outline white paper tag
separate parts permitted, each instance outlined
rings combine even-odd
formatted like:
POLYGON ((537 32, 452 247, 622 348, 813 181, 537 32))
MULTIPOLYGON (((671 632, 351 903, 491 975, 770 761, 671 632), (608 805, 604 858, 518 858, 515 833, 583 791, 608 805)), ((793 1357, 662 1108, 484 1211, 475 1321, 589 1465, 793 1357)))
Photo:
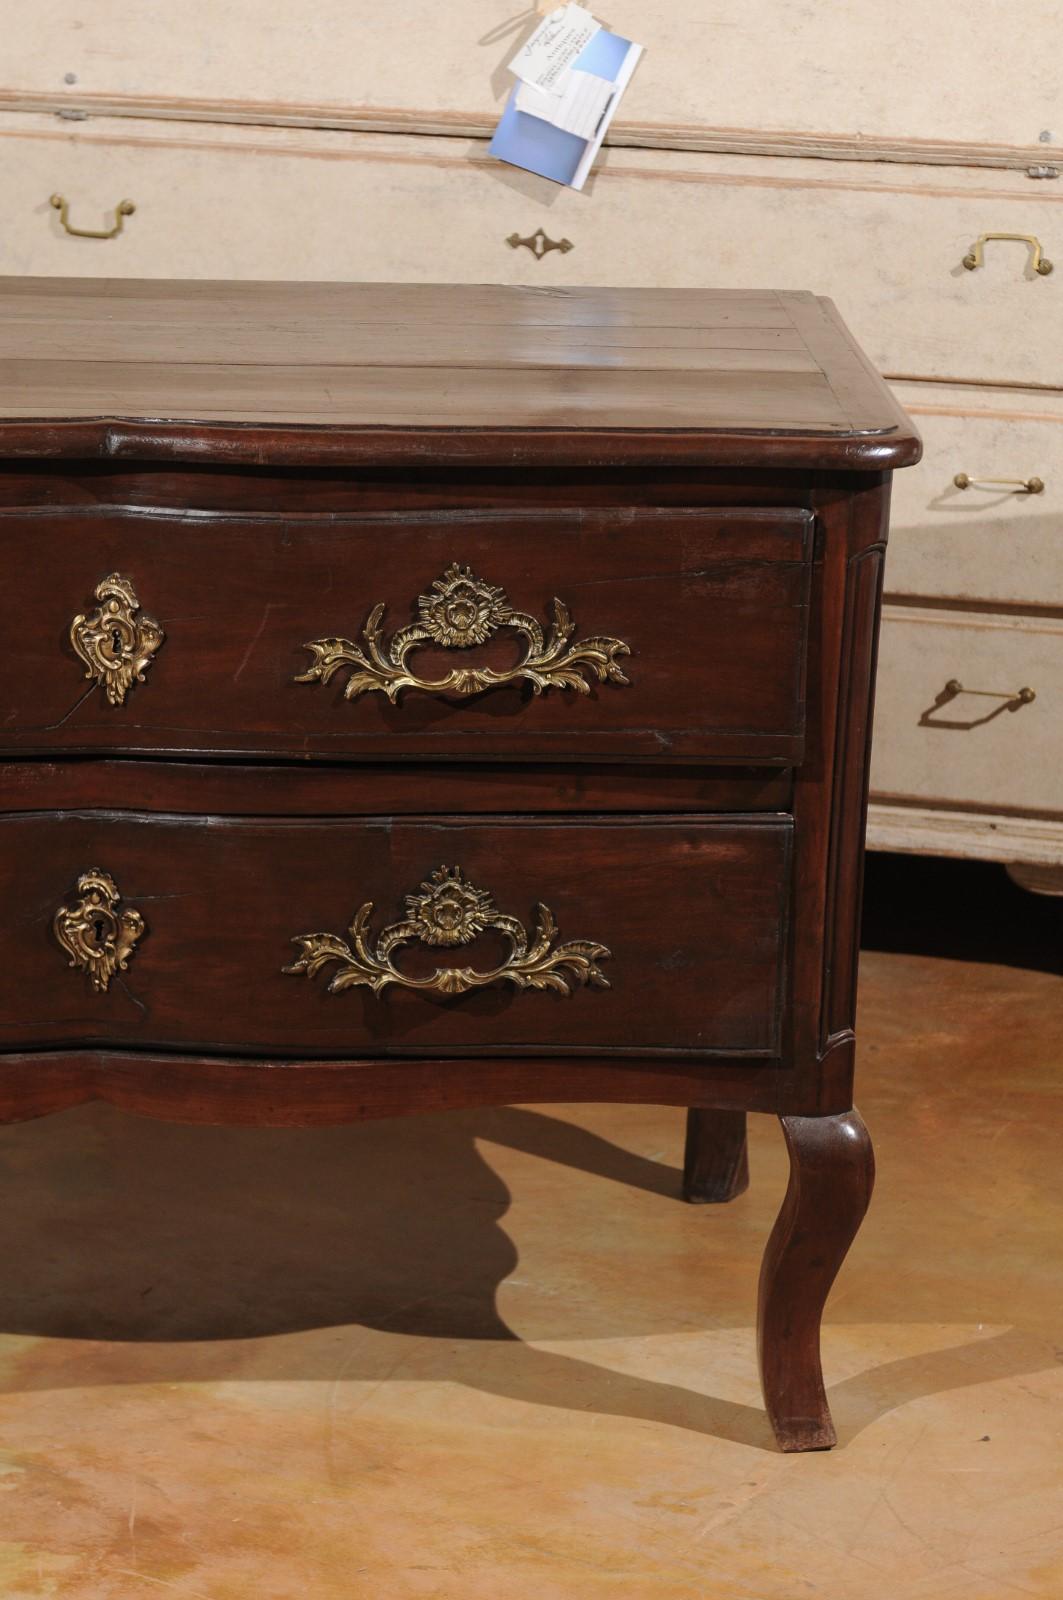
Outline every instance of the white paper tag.
POLYGON ((546 94, 522 82, 516 89, 516 106, 519 111, 535 116, 562 130, 576 135, 586 140, 594 137, 607 105, 615 90, 614 82, 575 68, 567 74, 565 91, 560 94, 546 94))
POLYGON ((569 4, 550 13, 521 48, 510 63, 510 70, 525 83, 547 94, 557 94, 564 91, 571 65, 602 26, 590 13, 577 4, 569 4))

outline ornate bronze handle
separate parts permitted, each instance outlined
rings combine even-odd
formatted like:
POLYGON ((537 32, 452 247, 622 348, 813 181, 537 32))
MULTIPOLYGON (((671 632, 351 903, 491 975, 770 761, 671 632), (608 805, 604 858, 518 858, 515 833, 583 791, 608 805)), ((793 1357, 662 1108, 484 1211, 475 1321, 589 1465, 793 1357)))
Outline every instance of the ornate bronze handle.
POLYGON ((69 223, 69 202, 61 194, 53 194, 50 198, 50 205, 60 213, 60 224, 67 233, 75 237, 97 239, 109 239, 115 237, 122 232, 125 217, 134 214, 136 208, 133 202, 126 200, 121 200, 115 209, 115 221, 111 228, 104 230, 87 230, 74 227, 69 223))
POLYGON ((142 681, 165 637, 164 631, 154 619, 143 615, 137 616, 139 602, 130 580, 114 572, 97 585, 94 596, 101 604, 93 614, 75 616, 70 629, 70 637, 74 650, 86 666, 86 677, 96 679, 112 705, 121 705, 134 682, 142 681))
POLYGON ((990 488, 1004 487, 1012 490, 1012 492, 1034 495, 1040 494, 1044 491, 1045 485, 1042 479, 1036 476, 1025 479, 1009 478, 973 478, 963 471, 954 476, 953 482, 956 487, 962 490, 981 487, 990 488))
POLYGON ((984 246, 989 241, 1008 241, 1025 243, 1031 248, 1031 264, 1038 275, 1049 275, 1053 270, 1053 263, 1043 255, 1041 243, 1036 236, 1026 234, 1002 232, 991 232, 979 236, 972 248, 963 258, 962 264, 968 270, 975 270, 984 266, 984 246))
POLYGON ((1018 704, 1028 704, 1036 700, 1036 693, 1034 689, 1024 686, 1014 691, 989 691, 966 688, 958 679, 950 679, 944 687, 952 698, 962 693, 966 694, 1012 701, 1018 704))
POLYGON ((554 618, 547 637, 535 618, 513 610, 503 590, 484 583, 468 568, 453 564, 417 601, 419 620, 384 639, 381 627, 386 604, 375 605, 363 630, 361 646, 343 638, 322 638, 304 645, 313 658, 309 669, 295 678, 296 683, 327 682, 345 666, 354 669, 345 686, 344 697, 350 700, 368 691, 383 691, 394 704, 404 688, 435 694, 454 693, 465 695, 522 680, 530 682, 537 695, 549 687, 568 688, 585 695, 590 691, 584 672, 620 685, 629 682, 615 658, 631 653, 628 644, 616 638, 600 636, 572 642, 574 627, 566 605, 554 598, 554 618), (430 642, 448 649, 467 649, 484 643, 501 627, 511 627, 525 639, 524 657, 512 668, 456 668, 439 679, 422 678, 410 669, 407 658, 420 646, 430 642))
POLYGON ((106 991, 116 971, 126 969, 136 944, 146 930, 144 920, 136 909, 121 906, 120 893, 113 879, 106 873, 94 868, 82 874, 77 881, 78 900, 72 905, 60 906, 53 918, 53 929, 59 944, 70 958, 69 966, 88 975, 95 990, 106 991))
POLYGON ((350 944, 337 934, 315 933, 293 938, 301 955, 282 971, 288 974, 304 974, 313 979, 322 969, 335 962, 339 969, 328 983, 328 992, 337 993, 352 987, 367 987, 377 996, 389 985, 443 995, 457 995, 503 981, 519 988, 550 989, 569 996, 575 987, 589 984, 606 989, 610 985, 597 964, 611 952, 599 943, 577 940, 555 945, 557 931, 553 916, 545 905, 538 904, 535 929, 530 939, 520 919, 498 912, 489 893, 474 886, 459 867, 441 866, 431 873, 416 893, 406 896, 404 919, 386 926, 371 946, 369 928, 374 902, 365 902, 358 910, 349 929, 350 944), (466 945, 487 929, 497 929, 510 943, 510 952, 504 963, 485 972, 468 966, 437 968, 430 977, 412 978, 394 965, 394 953, 415 941, 434 948, 466 945))
POLYGON ((537 260, 542 260, 546 254, 556 250, 564 254, 574 249, 573 243, 566 238, 556 241, 548 237, 541 226, 532 235, 524 237, 515 232, 506 239, 511 248, 527 247, 537 260))

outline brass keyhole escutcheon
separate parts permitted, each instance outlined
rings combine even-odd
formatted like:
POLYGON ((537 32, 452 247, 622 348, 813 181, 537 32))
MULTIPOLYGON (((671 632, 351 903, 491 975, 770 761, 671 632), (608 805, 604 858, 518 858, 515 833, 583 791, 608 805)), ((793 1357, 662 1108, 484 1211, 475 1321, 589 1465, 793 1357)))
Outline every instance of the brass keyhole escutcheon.
POLYGON ((95 613, 77 615, 70 626, 70 638, 73 648, 86 667, 85 676, 103 688, 110 704, 121 705, 134 683, 142 682, 165 638, 160 623, 140 612, 138 599, 131 580, 113 572, 96 586, 95 597, 100 604, 95 613))
POLYGON ((526 247, 539 262, 550 252, 555 251, 565 254, 574 248, 573 242, 566 238, 555 240, 547 235, 541 226, 531 235, 522 238, 516 231, 505 240, 511 248, 526 247))
POLYGON ((113 877, 94 867, 81 875, 77 883, 77 900, 58 907, 53 919, 53 931, 58 942, 69 958, 69 966, 86 974, 97 991, 106 992, 116 972, 127 968, 135 946, 146 930, 144 920, 139 911, 122 905, 120 893, 113 877))

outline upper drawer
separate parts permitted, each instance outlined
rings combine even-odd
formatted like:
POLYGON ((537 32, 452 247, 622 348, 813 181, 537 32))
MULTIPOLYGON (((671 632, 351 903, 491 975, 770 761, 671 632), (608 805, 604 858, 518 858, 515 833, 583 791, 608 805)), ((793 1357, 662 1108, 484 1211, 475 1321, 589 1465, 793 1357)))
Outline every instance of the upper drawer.
POLYGON ((449 819, 445 818, 263 819, 88 813, 0 817, 0 864, 6 893, 0 941, 5 982, 19 1005, 5 1020, 3 1047, 91 1044, 333 1056, 687 1052, 777 1055, 784 979, 792 828, 788 819, 449 819))
POLYGON ((1017 392, 906 385, 897 387, 898 397, 918 422, 925 443, 921 464, 894 476, 887 576, 888 593, 1063 606, 1063 395, 1037 391, 1017 392), (957 486, 956 477, 968 480, 967 487, 957 486))
POLYGON ((106 122, 71 131, 45 118, 0 118, 5 174, 5 209, 0 271, 27 275, 490 282, 813 290, 832 297, 874 364, 887 374, 1059 385, 1063 364, 1063 185, 1035 184, 1020 173, 615 150, 594 178, 594 194, 576 194, 523 174, 517 193, 511 170, 488 158, 484 144, 363 134, 106 122), (1030 246, 993 240, 974 271, 961 265, 980 235, 993 232, 1035 235, 1057 268, 1046 276, 1032 271, 1030 246), (118 236, 104 241, 66 235, 48 197, 58 191, 70 201, 70 224, 93 230, 110 225, 123 198, 137 206, 118 236), (536 240, 539 225, 556 245, 540 259, 513 239, 536 240))
POLYGON ((96 508, 61 514, 15 510, 0 513, 0 580, 17 619, 0 641, 0 672, 9 709, 0 742, 6 751, 259 752, 278 755, 552 758, 695 755, 709 759, 791 765, 803 753, 804 673, 813 517, 800 510, 438 512, 304 517, 150 514, 96 508))
MULTIPOLYGON (((1063 24, 1059 0, 1024 0, 1020 25, 1008 25, 996 0, 967 0, 959 26, 954 7, 895 0, 887 15, 864 0, 797 6, 790 1, 670 0, 667 5, 611 0, 606 17, 612 30, 647 45, 647 52, 623 106, 618 130, 661 141, 755 130, 812 144, 832 133, 866 145, 1004 145, 1049 155, 1038 136, 1047 128, 1059 135, 1056 48, 1063 24)), ((217 117, 300 118, 459 132, 495 117, 512 81, 503 68, 537 17, 508 0, 459 0, 444 7, 424 0, 403 7, 399 44, 395 14, 366 0, 317 0, 311 15, 283 0, 189 0, 164 12, 135 0, 112 0, 96 8, 64 0, 36 0, 5 39, 3 93, 6 103, 142 108, 173 116, 212 109, 217 117)))

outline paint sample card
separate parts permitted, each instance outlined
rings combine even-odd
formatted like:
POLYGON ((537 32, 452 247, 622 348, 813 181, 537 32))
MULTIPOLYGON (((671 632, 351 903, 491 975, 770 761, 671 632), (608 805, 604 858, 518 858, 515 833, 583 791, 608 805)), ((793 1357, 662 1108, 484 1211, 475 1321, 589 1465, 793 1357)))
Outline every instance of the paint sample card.
POLYGON ((642 52, 642 47, 607 31, 583 8, 572 5, 553 12, 524 45, 510 65, 520 80, 511 94, 489 149, 493 157, 578 190, 582 189, 642 52), (531 50, 546 29, 545 43, 531 50), (584 41, 576 52, 571 45, 580 39, 584 41))

